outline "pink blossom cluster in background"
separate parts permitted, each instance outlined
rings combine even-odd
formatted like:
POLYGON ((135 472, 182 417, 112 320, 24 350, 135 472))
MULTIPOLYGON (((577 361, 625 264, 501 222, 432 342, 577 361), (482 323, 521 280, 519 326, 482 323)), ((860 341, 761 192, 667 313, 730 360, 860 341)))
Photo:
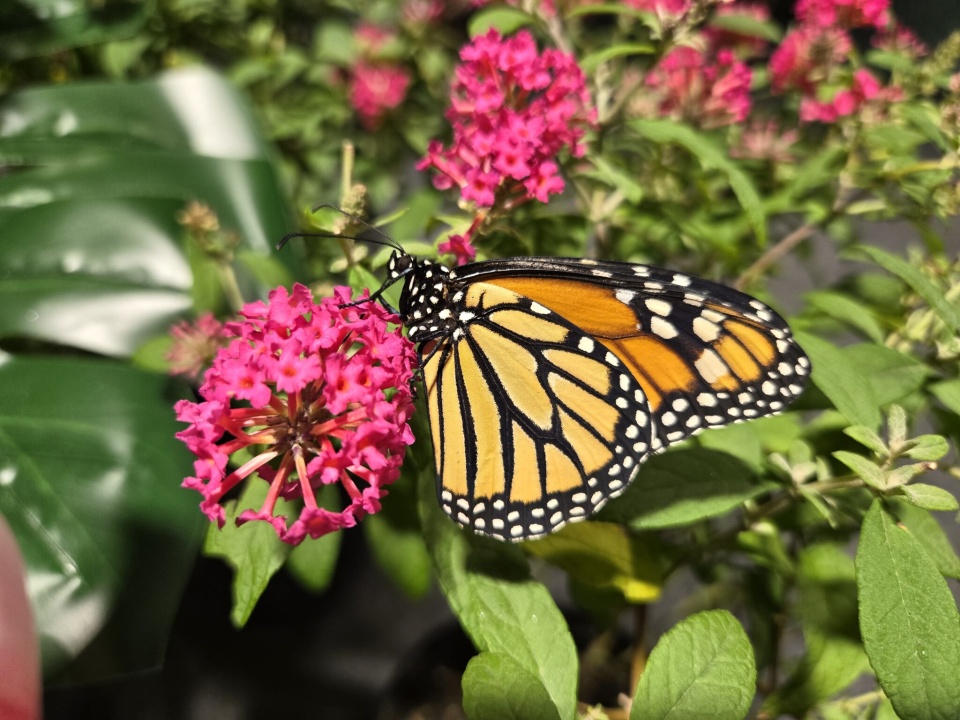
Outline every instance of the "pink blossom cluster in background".
MULTIPOLYGON (((750 92, 752 73, 744 61, 762 52, 767 47, 764 40, 715 27, 708 27, 697 39, 697 47, 682 45, 674 48, 646 75, 645 84, 652 95, 645 100, 652 105, 656 116, 673 118, 706 128, 723 127, 744 121, 749 114, 752 102, 750 92)), ((722 5, 717 10, 717 16, 745 16, 758 21, 769 21, 769 12, 765 6, 750 3, 722 5)), ((690 4, 675 0, 669 4, 662 0, 649 0, 638 4, 649 10, 654 6, 665 12, 686 12, 690 4)))
POLYGON ((451 92, 451 107, 446 114, 453 127, 453 140, 448 148, 436 139, 430 143, 427 155, 417 166, 420 170, 435 169, 434 184, 438 189, 459 187, 463 200, 488 208, 501 201, 535 198, 542 202, 565 188, 555 159, 562 150, 580 158, 585 150, 580 140, 595 119, 583 74, 572 56, 551 48, 539 54, 532 36, 525 30, 506 40, 492 29, 486 34, 476 38, 462 49, 451 92))
POLYGON ((659 115, 683 120, 707 128, 725 126, 745 120, 751 108, 750 86, 752 74, 749 68, 728 49, 721 50, 711 59, 707 54, 686 46, 678 46, 668 53, 646 78, 646 86, 657 94, 659 115))
POLYGON ((265 502, 258 510, 246 510, 237 518, 238 525, 251 520, 269 521, 284 542, 298 545, 307 535, 314 538, 357 523, 365 514, 377 512, 388 485, 397 479, 407 446, 414 440, 407 421, 413 410, 410 382, 417 359, 412 344, 401 336, 396 326, 399 319, 374 302, 346 308, 339 306, 352 300, 349 288, 339 287, 317 305, 307 287, 297 284, 289 294, 283 287, 270 292, 269 303, 250 303, 241 311, 242 321, 227 323, 224 331, 234 339, 219 352, 200 389, 201 402, 180 401, 176 406, 177 418, 190 426, 177 435, 197 457, 194 477, 187 478, 182 485, 202 493, 201 510, 222 527, 225 521, 223 496, 254 472, 271 485, 265 502), (351 501, 342 512, 333 512, 319 507, 314 494, 319 487, 339 482, 351 501), (304 502, 298 518, 289 526, 286 517, 275 513, 279 498, 304 502), (230 455, 247 448, 255 454, 240 467, 231 471, 228 466, 230 455))
POLYGON ((869 28, 875 30, 879 41, 913 45, 917 54, 923 54, 922 45, 905 29, 892 26, 888 0, 798 0, 795 11, 799 23, 783 40, 770 59, 771 87, 776 94, 798 89, 802 94, 799 111, 801 122, 835 122, 840 118, 853 115, 871 101, 882 104, 895 100, 902 95, 897 87, 885 87, 866 69, 851 70, 848 59, 854 44, 848 32, 856 28, 869 28))
POLYGON ((802 24, 823 27, 836 27, 851 28, 872 26, 877 29, 883 29, 890 23, 889 0, 797 0, 794 11, 797 20, 802 24))
POLYGON ((366 129, 375 129, 380 125, 387 112, 399 106, 405 99, 411 80, 409 71, 403 66, 380 57, 381 48, 395 39, 392 31, 371 24, 361 24, 355 31, 355 42, 361 57, 350 70, 349 91, 350 103, 357 112, 366 129))

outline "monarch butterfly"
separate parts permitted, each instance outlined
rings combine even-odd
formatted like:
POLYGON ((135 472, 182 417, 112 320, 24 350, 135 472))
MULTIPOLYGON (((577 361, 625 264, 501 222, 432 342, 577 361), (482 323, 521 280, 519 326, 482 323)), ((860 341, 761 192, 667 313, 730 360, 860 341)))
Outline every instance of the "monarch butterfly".
POLYGON ((367 301, 380 297, 388 286, 403 280, 398 312, 419 352, 436 462, 438 498, 442 509, 459 524, 502 540, 518 541, 542 537, 567 523, 585 519, 627 488, 644 459, 705 429, 779 413, 803 391, 811 366, 783 319, 759 300, 721 285, 657 267, 617 262, 562 258, 513 258, 474 263, 454 269, 409 255, 394 244, 385 283, 367 301))

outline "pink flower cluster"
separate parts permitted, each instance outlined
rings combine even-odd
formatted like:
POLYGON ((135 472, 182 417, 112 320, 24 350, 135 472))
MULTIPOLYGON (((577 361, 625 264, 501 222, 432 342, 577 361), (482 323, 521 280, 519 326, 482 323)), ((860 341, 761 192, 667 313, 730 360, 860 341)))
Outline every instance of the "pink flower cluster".
POLYGON ((890 24, 889 0, 798 0, 795 11, 800 24, 787 35, 770 59, 771 86, 774 92, 781 93, 793 90, 801 91, 800 121, 834 122, 840 118, 855 114, 868 102, 895 99, 898 95, 897 88, 882 88, 876 78, 865 69, 849 72, 848 63, 853 44, 848 30, 867 26, 888 33, 890 24))
POLYGON ((673 117, 704 127, 722 127, 745 120, 751 108, 750 88, 751 71, 744 63, 736 59, 732 51, 728 49, 720 50, 712 62, 705 53, 686 46, 678 46, 668 53, 646 78, 646 85, 658 95, 658 113, 662 116, 673 117))
POLYGON ((533 37, 525 30, 505 40, 492 28, 487 34, 476 38, 459 52, 462 62, 456 69, 447 116, 453 127, 453 141, 447 149, 437 140, 431 142, 426 156, 416 165, 419 170, 435 169, 434 185, 440 190, 459 187, 463 200, 488 208, 500 203, 518 203, 534 198, 542 202, 565 188, 555 157, 563 150, 569 150, 575 158, 583 155, 582 137, 595 120, 583 74, 572 56, 553 49, 538 53, 533 37))
POLYGON ((254 472, 271 486, 261 508, 244 511, 237 520, 238 525, 254 519, 269 522, 284 542, 298 545, 307 535, 314 538, 355 524, 367 514, 377 512, 388 485, 397 479, 407 446, 414 440, 407 421, 413 410, 410 383, 416 358, 412 343, 401 336, 396 326, 400 320, 372 301, 355 307, 340 307, 352 299, 349 288, 337 287, 333 297, 315 303, 309 290, 298 283, 290 294, 283 287, 270 292, 269 303, 248 303, 240 313, 244 320, 226 324, 226 333, 234 338, 217 356, 200 389, 201 402, 180 401, 176 406, 177 418, 190 426, 177 435, 197 457, 194 476, 186 478, 182 486, 201 492, 203 512, 222 527, 225 521, 223 496, 254 472), (332 512, 317 506, 315 489, 339 482, 351 500, 343 512, 332 512), (279 498, 304 502, 298 518, 289 527, 285 517, 274 514, 279 498), (233 471, 228 466, 230 456, 243 449, 253 456, 233 471))
POLYGON ((411 81, 410 74, 407 69, 393 62, 379 57, 381 48, 395 39, 391 31, 374 25, 362 24, 355 30, 355 40, 361 56, 350 71, 349 92, 350 102, 360 117, 362 123, 369 130, 376 129, 389 111, 399 106, 405 98, 411 81))
POLYGON ((795 7, 795 16, 800 23, 824 27, 838 27, 851 28, 872 26, 877 29, 884 29, 890 23, 889 0, 798 0, 795 7))

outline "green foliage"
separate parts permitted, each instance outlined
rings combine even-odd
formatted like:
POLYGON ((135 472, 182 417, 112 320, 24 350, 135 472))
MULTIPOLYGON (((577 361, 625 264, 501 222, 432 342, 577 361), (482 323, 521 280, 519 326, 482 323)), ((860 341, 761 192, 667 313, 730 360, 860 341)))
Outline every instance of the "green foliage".
POLYGON ((876 499, 865 518, 857 556, 857 583, 860 606, 860 625, 865 649, 882 688, 899 716, 919 719, 955 717, 960 713, 960 689, 954 681, 960 662, 960 626, 953 597, 933 561, 906 529, 900 528, 876 499))
MULTIPOLYGON (((833 122, 801 122, 799 91, 773 92, 767 56, 751 61, 754 105, 747 122, 718 121, 694 96, 668 110, 658 105, 649 74, 677 44, 701 47, 701 25, 777 44, 790 30, 770 21, 696 3, 693 12, 676 19, 617 3, 555 2, 557 17, 536 2, 441 5, 442 21, 417 17, 411 3, 117 1, 48 3, 29 0, 0 8, 0 458, 0 506, 25 555, 47 676, 82 681, 146 669, 160 661, 182 587, 199 544, 197 498, 177 486, 192 471, 169 406, 183 390, 165 379, 171 323, 209 311, 226 320, 241 306, 298 277, 323 294, 336 284, 376 289, 392 249, 348 239, 293 241, 279 254, 273 245, 294 227, 292 205, 304 231, 358 236, 365 228, 330 210, 308 211, 317 202, 340 203, 421 257, 439 258, 438 243, 471 232, 481 259, 521 255, 573 255, 654 263, 742 287, 783 311, 813 365, 812 386, 786 414, 709 431, 646 462, 628 489, 591 520, 519 547, 472 536, 456 528, 437 507, 430 433, 421 402, 402 476, 360 532, 384 579, 417 599, 437 585, 477 650, 461 680, 467 717, 560 720, 603 716, 608 710, 579 705, 578 679, 598 672, 595 653, 577 647, 543 577, 565 577, 573 604, 587 610, 601 634, 658 602, 682 620, 656 639, 642 623, 630 649, 634 678, 618 688, 633 718, 744 718, 750 711, 809 720, 960 717, 960 631, 949 582, 960 580, 955 528, 960 430, 960 261, 947 255, 939 221, 959 213, 960 89, 950 82, 960 60, 960 34, 920 58, 892 48, 851 54, 819 91, 826 100, 858 70, 870 71, 890 93, 833 122), (448 140, 449 80, 464 42, 491 29, 532 32, 540 44, 572 52, 585 74, 598 117, 582 157, 557 156, 569 192, 544 204, 515 197, 484 211, 434 187, 412 168, 433 139, 448 140), (773 294, 785 254, 803 266, 811 236, 833 253, 862 263, 854 273, 826 278, 815 264, 812 289, 794 304, 773 294), (361 63, 394 67, 410 77, 404 99, 374 122, 361 118, 350 99, 361 63), (873 222, 892 219, 913 230, 893 252, 875 247, 873 222), (390 30, 373 46, 356 32, 362 22, 390 30), (852 685, 865 674, 878 690, 852 698, 852 685), (783 640, 801 631, 801 649, 783 640)), ((322 593, 335 579, 342 535, 333 533, 290 550, 265 523, 234 524, 242 510, 261 507, 268 485, 254 477, 229 501, 225 527, 209 526, 203 551, 226 562, 234 573, 232 621, 242 628, 274 575, 284 567, 311 592, 322 593)), ((336 485, 318 491, 320 506, 336 511, 346 497, 336 485)), ((399 284, 383 295, 398 304, 399 284)))
POLYGON ((630 715, 630 720, 678 720, 682 718, 714 718, 718 720, 743 720, 753 699, 756 671, 752 648, 748 637, 737 620, 729 612, 718 610, 696 614, 679 623, 663 636, 651 653, 635 694, 630 715))

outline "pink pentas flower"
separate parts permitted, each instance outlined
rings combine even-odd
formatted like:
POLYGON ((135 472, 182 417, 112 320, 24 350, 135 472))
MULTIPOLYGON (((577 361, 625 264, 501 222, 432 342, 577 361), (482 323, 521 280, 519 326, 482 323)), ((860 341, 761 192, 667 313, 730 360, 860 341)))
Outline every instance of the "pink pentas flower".
POLYGON ((453 140, 448 147, 437 141, 430 142, 427 154, 416 166, 422 171, 432 167, 436 172, 433 182, 438 189, 459 188, 463 200, 484 208, 507 202, 517 203, 535 199, 546 202, 549 196, 563 191, 564 183, 558 172, 557 157, 564 151, 578 158, 584 153, 583 136, 596 122, 584 76, 571 55, 550 48, 539 53, 531 33, 524 31, 505 39, 492 29, 487 34, 477 37, 460 51, 461 63, 455 70, 451 91, 451 106, 446 115, 453 127, 453 140))
POLYGON ((852 45, 849 35, 841 28, 806 25, 790 31, 772 55, 769 63, 772 90, 777 94, 797 90, 812 96, 820 85, 830 77, 834 69, 847 61, 852 45))
POLYGON ((445 7, 443 0, 405 0, 401 8, 401 12, 403 17, 406 22, 416 25, 430 25, 435 23, 441 19, 444 13, 445 7))
POLYGON ((853 75, 850 87, 839 89, 829 101, 823 101, 810 97, 802 99, 800 107, 800 119, 804 122, 817 122, 832 123, 843 117, 847 117, 856 113, 868 102, 882 97, 892 100, 894 96, 884 92, 878 80, 868 71, 864 69, 858 69, 853 75))
POLYGON ((205 313, 192 322, 182 321, 171 327, 170 334, 173 342, 166 356, 169 366, 169 373, 173 375, 182 375, 191 380, 197 380, 213 360, 218 350, 226 344, 227 340, 223 330, 223 326, 211 313, 205 313))
POLYGON ((798 0, 795 7, 795 14, 800 23, 826 27, 852 28, 870 26, 880 29, 886 27, 890 22, 890 0, 798 0))
POLYGON ((916 35, 913 31, 897 22, 893 22, 881 32, 874 35, 871 43, 877 48, 886 51, 900 53, 912 58, 924 57, 929 53, 929 49, 916 35))
POLYGON ((458 266, 470 262, 476 257, 477 251, 468 236, 457 234, 452 234, 445 241, 438 244, 437 249, 441 254, 452 254, 458 266))
POLYGON ((368 63, 362 60, 353 67, 349 90, 351 104, 359 115, 365 127, 372 130, 379 126, 386 113, 400 105, 405 98, 410 82, 410 74, 404 67, 383 63, 368 63))
POLYGON ((713 60, 691 47, 679 46, 670 51, 646 78, 646 85, 656 93, 659 115, 681 119, 705 127, 720 127, 743 121, 749 113, 751 105, 750 93, 751 71, 744 63, 736 59, 731 50, 720 50, 713 60))
POLYGON ((794 162, 796 158, 792 151, 792 146, 797 142, 799 135, 795 129, 784 130, 775 119, 753 119, 744 128, 737 142, 731 143, 730 152, 731 157, 782 163, 794 162))
POLYGON ((414 440, 407 421, 413 410, 410 382, 416 362, 414 347, 399 332, 399 319, 372 301, 353 307, 341 307, 352 300, 349 288, 337 287, 333 296, 316 303, 307 287, 297 284, 289 294, 283 287, 270 292, 269 303, 250 303, 240 312, 242 320, 226 324, 225 331, 233 340, 218 353, 200 388, 201 402, 180 401, 176 406, 177 418, 189 426, 177 435, 195 455, 194 475, 185 479, 182 486, 201 492, 203 513, 222 527, 226 519, 222 498, 244 479, 255 475, 270 484, 267 497, 260 509, 243 511, 236 524, 257 520, 269 522, 284 542, 293 544, 353 525, 367 514, 378 510, 389 485, 397 479, 407 446, 414 440), (341 484, 351 502, 341 513, 318 508, 315 493, 322 485, 341 484), (292 523, 275 512, 278 498, 302 502, 302 510, 292 523), (239 467, 230 469, 230 456, 243 449, 247 461, 239 467))

